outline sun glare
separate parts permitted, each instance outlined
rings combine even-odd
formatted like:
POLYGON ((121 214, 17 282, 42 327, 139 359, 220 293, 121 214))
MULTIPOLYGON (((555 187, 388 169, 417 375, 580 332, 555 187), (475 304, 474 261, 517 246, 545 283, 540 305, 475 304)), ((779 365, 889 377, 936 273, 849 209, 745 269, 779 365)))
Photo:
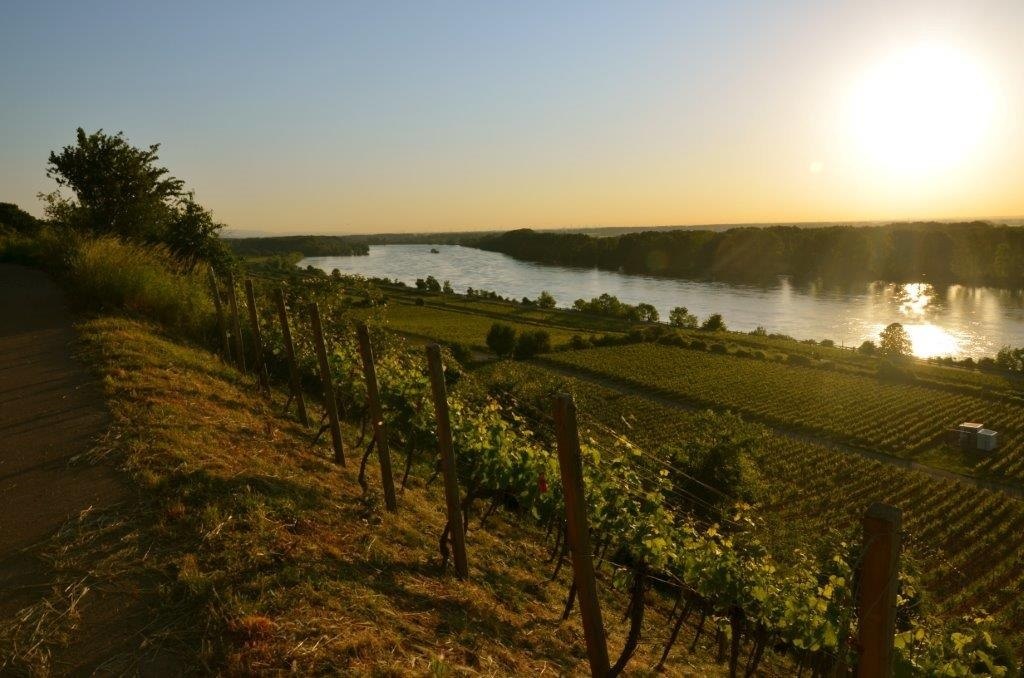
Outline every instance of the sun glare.
POLYGON ((849 131, 858 151, 872 167, 910 178, 924 176, 957 168, 967 161, 983 140, 992 116, 994 104, 993 88, 987 75, 979 63, 963 52, 952 47, 931 44, 921 45, 895 53, 868 69, 851 90, 847 114, 849 131))

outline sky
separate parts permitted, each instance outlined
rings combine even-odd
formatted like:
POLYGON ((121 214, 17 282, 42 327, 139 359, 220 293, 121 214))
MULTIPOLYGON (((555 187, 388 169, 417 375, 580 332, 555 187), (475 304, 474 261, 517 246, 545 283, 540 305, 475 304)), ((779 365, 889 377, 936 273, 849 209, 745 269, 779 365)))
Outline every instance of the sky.
POLYGON ((1024 215, 1024 39, 1024 1, 1002 2, 409 2, 405 3, 53 2, 3 2, 0 43, 0 198, 41 215, 36 193, 56 188, 44 175, 48 153, 74 141, 75 129, 121 131, 136 145, 161 144, 160 160, 233 230, 272 233, 342 233, 559 227, 995 217, 1024 215))

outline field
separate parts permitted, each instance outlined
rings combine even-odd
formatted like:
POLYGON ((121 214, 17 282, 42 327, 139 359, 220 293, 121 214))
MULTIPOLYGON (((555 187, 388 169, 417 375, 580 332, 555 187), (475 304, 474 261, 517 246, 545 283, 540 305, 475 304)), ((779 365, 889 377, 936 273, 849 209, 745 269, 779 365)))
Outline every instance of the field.
POLYGON ((890 382, 875 377, 821 369, 649 344, 557 353, 546 358, 554 364, 625 382, 633 386, 693 404, 731 409, 774 426, 817 434, 827 438, 952 470, 1018 482, 1024 479, 1024 409, 1012 400, 964 393, 936 386, 890 382), (963 421, 979 421, 1001 433, 1001 448, 991 457, 968 455, 944 446, 945 433, 963 421))
MULTIPOLYGON (((949 615, 961 615, 975 606, 999 617, 1008 634, 1020 635, 1024 604, 1024 503, 1004 493, 984 490, 956 480, 943 479, 777 433, 753 423, 751 427, 766 437, 755 459, 765 487, 760 514, 765 522, 760 527, 772 549, 781 557, 795 549, 814 549, 819 542, 835 541, 856 528, 865 507, 877 500, 903 509, 908 558, 918 566, 925 587, 949 615)), ((699 412, 663 405, 645 397, 572 378, 532 365, 504 365, 482 369, 479 375, 508 389, 518 383, 524 398, 559 388, 573 391, 585 419, 596 431, 610 428, 623 433, 648 451, 667 445, 683 445, 701 433, 699 412)))

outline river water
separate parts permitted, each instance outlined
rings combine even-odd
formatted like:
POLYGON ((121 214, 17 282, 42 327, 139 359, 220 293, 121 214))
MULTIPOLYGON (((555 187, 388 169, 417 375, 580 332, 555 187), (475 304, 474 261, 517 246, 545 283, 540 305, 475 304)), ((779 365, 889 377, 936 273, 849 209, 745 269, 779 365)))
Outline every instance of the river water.
POLYGON ((864 339, 877 339, 879 331, 891 322, 900 322, 907 328, 917 357, 952 355, 957 357, 994 355, 1002 345, 1024 346, 1024 291, 959 286, 935 287, 925 283, 897 284, 875 283, 843 290, 813 285, 800 287, 783 278, 772 286, 752 286, 659 278, 592 269, 569 268, 520 261, 505 255, 459 246, 433 245, 440 253, 432 254, 430 245, 372 245, 368 256, 306 258, 299 265, 312 265, 329 272, 336 268, 345 273, 401 280, 409 285, 428 275, 450 282, 458 293, 470 288, 489 290, 510 298, 535 297, 544 289, 554 296, 559 306, 568 307, 578 298, 589 299, 606 292, 630 304, 645 302, 655 305, 664 321, 672 307, 684 306, 701 319, 712 313, 721 313, 730 330, 752 330, 759 326, 800 339, 833 339, 837 345, 859 345, 864 339))

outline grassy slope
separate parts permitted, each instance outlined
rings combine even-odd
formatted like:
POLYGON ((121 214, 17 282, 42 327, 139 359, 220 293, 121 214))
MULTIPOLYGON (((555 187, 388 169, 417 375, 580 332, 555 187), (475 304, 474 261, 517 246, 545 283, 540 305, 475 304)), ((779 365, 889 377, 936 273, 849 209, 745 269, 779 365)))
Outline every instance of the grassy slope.
MULTIPOLYGON (((177 667, 232 673, 279 670, 313 673, 435 674, 464 673, 507 674, 578 673, 586 670, 578 616, 563 624, 558 619, 567 581, 549 582, 539 541, 521 526, 501 522, 470 532, 471 581, 463 584, 440 570, 436 541, 444 521, 439 489, 414 478, 395 516, 384 514, 374 495, 363 496, 352 465, 345 470, 330 463, 326 444, 311 448, 307 432, 277 414, 280 408, 255 395, 248 380, 204 351, 173 344, 142 324, 103 318, 83 324, 84 353, 102 375, 115 424, 94 456, 125 468, 140 501, 101 514, 87 513, 67 525, 43 550, 52 569, 52 594, 0 627, 1 669, 29 673, 46 671, 52 651, 81 631, 78 608, 96 590, 124 589, 147 610, 133 650, 109 659, 106 669, 133 673, 173 654, 177 667)), ((651 613, 640 650, 630 666, 635 672, 654 665, 664 633, 664 618, 651 613)), ((622 599, 608 591, 605 614, 613 654, 623 641, 622 599)), ((670 672, 703 675, 718 672, 677 647, 670 672)), ((350 445, 357 433, 345 428, 350 445)), ((378 483, 371 469, 370 488, 378 483)))

